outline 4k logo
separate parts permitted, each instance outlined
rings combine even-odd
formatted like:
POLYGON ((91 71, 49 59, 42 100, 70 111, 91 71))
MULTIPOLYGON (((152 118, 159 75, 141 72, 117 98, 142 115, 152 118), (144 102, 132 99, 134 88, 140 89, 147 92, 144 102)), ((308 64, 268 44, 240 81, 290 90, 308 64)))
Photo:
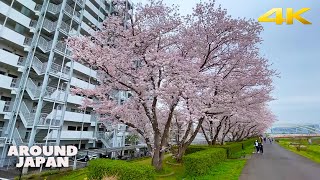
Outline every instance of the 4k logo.
POLYGON ((311 24, 311 22, 310 22, 301 16, 304 13, 310 10, 310 8, 303 8, 295 12, 294 12, 293 8, 287 8, 286 11, 286 17, 287 18, 283 17, 283 9, 281 8, 273 8, 266 13, 259 17, 258 20, 260 22, 274 22, 278 25, 280 25, 284 23, 284 22, 289 25, 292 25, 294 21, 295 20, 296 20, 306 25, 307 24, 311 24), (275 18, 271 18, 272 15, 275 14, 275 18))

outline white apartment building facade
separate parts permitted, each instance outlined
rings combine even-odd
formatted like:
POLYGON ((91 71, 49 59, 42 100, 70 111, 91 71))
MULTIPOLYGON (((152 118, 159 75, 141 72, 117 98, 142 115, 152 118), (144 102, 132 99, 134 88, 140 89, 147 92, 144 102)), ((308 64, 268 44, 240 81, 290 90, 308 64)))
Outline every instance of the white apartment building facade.
MULTIPOLYGON (((93 113, 93 108, 80 109, 84 96, 70 94, 70 88, 77 87, 89 89, 93 88, 98 84, 96 72, 87 67, 72 60, 70 51, 63 40, 71 36, 88 35, 106 18, 115 11, 110 0, 0 0, 0 156, 0 165, 5 166, 7 149, 11 145, 75 145, 82 149, 93 147, 104 148, 124 146, 126 126, 122 125, 112 125, 104 121, 100 121, 98 115, 93 113)), ((128 97, 128 92, 118 92, 116 95, 119 103, 128 97)))

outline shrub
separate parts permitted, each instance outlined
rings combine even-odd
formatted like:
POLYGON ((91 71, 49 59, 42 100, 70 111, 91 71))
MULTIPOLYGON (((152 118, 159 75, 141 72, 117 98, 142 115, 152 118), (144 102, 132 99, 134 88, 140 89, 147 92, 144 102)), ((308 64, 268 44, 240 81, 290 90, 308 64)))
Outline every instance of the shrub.
POLYGON ((242 151, 243 150, 242 145, 241 143, 235 143, 233 144, 220 146, 218 147, 226 149, 227 157, 228 158, 239 158, 238 152, 242 151))
POLYGON ((99 180, 109 176, 115 176, 120 180, 137 180, 135 179, 143 180, 147 180, 154 179, 155 172, 152 166, 138 164, 134 164, 127 162, 119 160, 100 159, 96 159, 89 162, 88 171, 88 178, 90 179, 99 180))
POLYGON ((256 138, 251 138, 247 140, 241 142, 243 145, 243 149, 248 148, 246 147, 254 146, 254 141, 255 143, 256 138))
POLYGON ((221 148, 208 148, 205 150, 201 150, 197 152, 190 154, 187 155, 183 157, 183 160, 186 172, 188 176, 197 176, 206 174, 212 167, 219 163, 223 161, 227 158, 226 151, 225 149, 221 148))
POLYGON ((190 146, 186 149, 185 155, 191 154, 199 151, 205 150, 211 147, 207 145, 192 145, 190 146))

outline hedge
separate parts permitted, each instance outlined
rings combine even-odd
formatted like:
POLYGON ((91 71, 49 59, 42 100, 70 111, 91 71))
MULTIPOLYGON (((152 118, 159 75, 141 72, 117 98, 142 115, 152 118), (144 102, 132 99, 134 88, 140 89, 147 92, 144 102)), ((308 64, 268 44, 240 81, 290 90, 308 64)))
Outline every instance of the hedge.
POLYGON ((253 147, 254 145, 254 143, 257 138, 251 138, 247 140, 241 142, 243 145, 243 149, 244 149, 251 146, 253 147))
POLYGON ((186 149, 185 155, 191 154, 199 151, 205 150, 211 147, 207 145, 192 145, 190 146, 186 149))
POLYGON ((102 179, 106 176, 115 176, 120 180, 137 180, 135 179, 144 180, 150 180, 155 178, 155 172, 153 168, 151 166, 145 165, 136 164, 134 165, 131 163, 119 160, 100 159, 96 159, 89 162, 88 171, 88 178, 94 180, 98 180, 102 179))
POLYGON ((225 161, 227 157, 226 152, 226 150, 222 148, 208 148, 205 150, 200 151, 184 156, 183 159, 184 164, 185 168, 185 172, 187 173, 187 176, 197 176, 206 174, 212 167, 221 162, 225 161))
POLYGON ((241 153, 238 152, 240 152, 246 148, 252 146, 252 148, 256 139, 257 138, 251 138, 249 139, 244 141, 236 142, 229 142, 225 145, 216 145, 212 146, 204 145, 192 145, 188 147, 185 153, 185 155, 191 154, 200 151, 205 150, 209 148, 222 148, 226 149, 228 159, 229 158, 239 158, 241 157, 241 153))

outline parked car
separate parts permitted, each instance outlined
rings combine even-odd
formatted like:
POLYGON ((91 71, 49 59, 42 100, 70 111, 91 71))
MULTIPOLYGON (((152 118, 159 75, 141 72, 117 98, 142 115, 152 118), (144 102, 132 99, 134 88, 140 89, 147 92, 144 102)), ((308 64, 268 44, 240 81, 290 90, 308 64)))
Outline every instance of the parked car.
MULTIPOLYGON (((87 155, 76 155, 76 159, 77 161, 86 162, 89 160, 89 156, 87 155)), ((71 158, 74 160, 74 157, 71 158)))
POLYGON ((86 155, 76 155, 76 157, 77 161, 86 162, 93 159, 97 159, 98 158, 97 155, 93 154, 90 154, 86 155))

